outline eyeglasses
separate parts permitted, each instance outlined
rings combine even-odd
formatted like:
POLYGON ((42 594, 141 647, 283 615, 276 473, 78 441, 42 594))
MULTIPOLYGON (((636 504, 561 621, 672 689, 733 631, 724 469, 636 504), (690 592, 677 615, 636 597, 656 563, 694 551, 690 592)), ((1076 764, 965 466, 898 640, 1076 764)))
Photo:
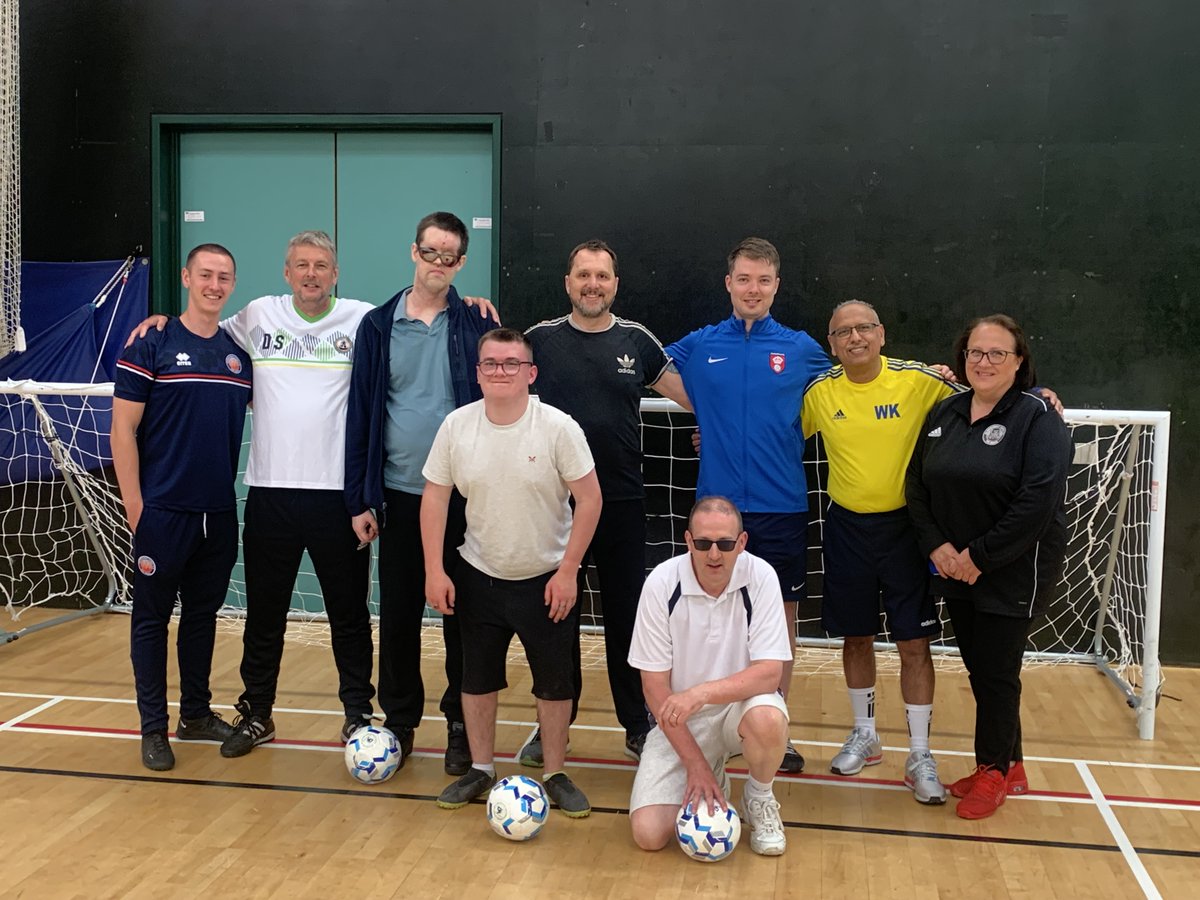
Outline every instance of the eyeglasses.
POLYGON ((692 538, 692 546, 699 551, 708 551, 715 543, 720 551, 725 552, 733 551, 737 545, 737 539, 727 539, 717 540, 692 538))
POLYGON ((439 251, 433 248, 425 247, 418 247, 418 255, 425 261, 429 263, 441 262, 444 266, 451 267, 457 264, 462 257, 462 253, 452 253, 439 251))
POLYGON ((529 361, 524 361, 514 358, 508 358, 501 361, 490 359, 481 360, 478 364, 479 371, 485 375, 494 375, 499 368, 505 375, 515 375, 519 373, 522 367, 534 365, 529 361))
POLYGON ((1017 355, 1015 351, 1009 351, 997 349, 993 349, 985 351, 980 349, 969 348, 964 351, 964 356, 969 363, 978 363, 982 361, 985 356, 992 365, 1000 365, 1011 355, 1017 355))
POLYGON ((869 335, 876 329, 880 327, 880 323, 863 323, 853 326, 842 327, 830 332, 829 336, 842 340, 847 338, 854 332, 865 337, 869 335))

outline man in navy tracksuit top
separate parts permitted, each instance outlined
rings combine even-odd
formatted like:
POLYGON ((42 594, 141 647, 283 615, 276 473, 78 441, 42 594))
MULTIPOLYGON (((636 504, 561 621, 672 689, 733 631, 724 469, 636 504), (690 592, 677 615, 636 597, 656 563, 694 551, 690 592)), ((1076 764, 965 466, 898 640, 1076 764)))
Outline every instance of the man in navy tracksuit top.
MULTIPOLYGON (((498 325, 494 317, 468 308, 450 282, 465 263, 469 235, 463 221, 449 212, 435 212, 420 220, 410 252, 415 267, 413 284, 364 317, 358 329, 347 410, 345 460, 345 502, 360 542, 380 537, 379 696, 387 727, 397 735, 404 756, 411 752, 414 732, 424 713, 424 690, 421 672, 421 629, 425 606, 425 570, 419 516, 425 480, 421 473, 437 430, 448 412, 482 398, 476 372, 479 336, 498 325)), ((461 702, 462 646, 457 617, 443 618, 447 686, 440 704, 448 729, 444 766, 448 775, 464 775, 472 765, 461 702)), ((450 503, 444 548, 445 567, 450 574, 465 532, 465 500, 454 494, 450 503)))
MULTIPOLYGON (((819 344, 805 333, 784 327, 769 315, 780 282, 778 250, 768 241, 751 237, 740 242, 728 256, 729 272, 725 280, 734 311, 726 321, 700 329, 665 348, 681 375, 703 439, 696 496, 726 496, 740 509, 749 538, 746 549, 769 562, 778 574, 790 628, 794 630, 797 601, 805 594, 808 511, 806 481, 802 465, 804 441, 800 420, 804 389, 811 380, 829 369, 829 360, 819 344)), ((803 757, 789 743, 781 771, 792 773, 803 771, 803 757)), ((780 690, 786 698, 791 679, 792 663, 785 664, 780 690)))
POLYGON ((217 244, 204 244, 191 251, 181 277, 188 294, 188 306, 181 316, 131 344, 117 364, 111 439, 114 465, 134 542, 135 570, 131 622, 131 652, 142 735, 142 764, 161 772, 172 768, 176 760, 167 738, 167 629, 178 598, 181 608, 177 639, 181 694, 176 739, 224 741, 233 729, 211 710, 209 682, 215 635, 215 616, 225 599, 230 574, 237 557, 237 514, 234 488, 247 404, 251 398, 251 359, 218 327, 219 315, 235 284, 235 263, 229 251, 217 244))

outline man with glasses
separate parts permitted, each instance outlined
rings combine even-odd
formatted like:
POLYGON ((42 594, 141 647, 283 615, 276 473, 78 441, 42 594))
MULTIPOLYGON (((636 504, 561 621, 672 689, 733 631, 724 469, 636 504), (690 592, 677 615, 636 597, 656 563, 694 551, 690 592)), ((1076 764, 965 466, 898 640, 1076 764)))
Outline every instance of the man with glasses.
MULTIPOLYGON (((690 409, 680 378, 656 338, 644 325, 612 315, 611 309, 619 284, 616 253, 602 240, 588 240, 571 250, 564 282, 571 305, 571 314, 536 324, 526 331, 540 365, 536 391, 543 401, 571 415, 581 426, 594 456, 604 503, 597 529, 580 570, 580 589, 589 559, 596 566, 603 614, 608 678, 618 719, 625 730, 625 755, 637 761, 649 727, 639 674, 626 661, 639 597, 644 578, 646 533, 639 402, 646 386, 690 409)), ((541 734, 537 732, 518 753, 522 765, 542 766, 541 734)), ((581 658, 577 641, 575 649, 576 681, 575 714, 582 685, 581 658)))
MULTIPOLYGON (((369 543, 379 536, 379 700, 387 727, 396 734, 405 757, 412 751, 414 734, 424 712, 425 695, 421 671, 422 627, 425 605, 425 567, 420 522, 421 495, 425 483, 421 472, 435 435, 448 413, 481 398, 476 369, 479 336, 498 326, 492 314, 484 318, 468 308, 451 283, 465 265, 469 236, 465 224, 450 212, 435 212, 420 219, 410 253, 414 266, 413 283, 365 316, 358 330, 347 413, 345 456, 345 500, 358 541, 369 543)), ((447 685, 439 705, 447 721, 446 774, 463 776, 470 768, 471 758, 461 700, 463 654, 457 619, 448 615, 442 624, 447 685)), ((445 533, 438 546, 451 576, 465 527, 463 496, 451 491, 445 533)))
POLYGON ((494 751, 498 691, 506 686, 506 654, 514 633, 521 639, 530 666, 543 740, 545 767, 543 782, 551 801, 568 817, 587 817, 591 809, 586 797, 564 772, 568 725, 575 691, 572 651, 578 633, 577 574, 603 507, 594 461, 581 428, 569 415, 530 397, 529 388, 538 375, 528 339, 519 331, 499 328, 480 337, 477 371, 483 399, 451 412, 438 430, 423 471, 426 482, 420 514, 426 571, 426 598, 432 607, 459 622, 464 646, 462 702, 473 761, 469 771, 443 790, 436 803, 446 809, 461 808, 495 784, 494 751), (465 498, 466 529, 454 580, 446 573, 444 549, 450 500, 455 487, 465 498))
POLYGON ((703 497, 692 507, 684 537, 689 552, 660 564, 647 578, 639 604, 629 660, 641 673, 645 695, 658 724, 648 736, 632 792, 629 812, 634 840, 644 850, 659 850, 672 841, 680 807, 728 808, 730 787, 725 767, 729 755, 743 754, 749 771, 742 799, 742 820, 750 831, 751 850, 762 855, 781 855, 786 848, 786 838, 772 784, 788 743, 788 707, 777 689, 784 665, 792 658, 791 630, 785 619, 779 581, 771 565, 745 551, 748 538, 738 508, 724 497, 703 497))
POLYGON ((829 346, 840 364, 812 383, 804 394, 802 420, 805 437, 820 431, 829 464, 829 506, 823 533, 824 573, 822 626, 829 634, 843 637, 843 666, 855 724, 831 766, 832 773, 849 776, 883 760, 875 723, 875 640, 880 628, 880 595, 891 635, 898 648, 901 666, 900 680, 911 748, 905 766, 905 782, 920 804, 943 804, 946 798, 929 745, 935 675, 929 645, 941 627, 929 587, 929 572, 904 502, 905 470, 928 410, 955 391, 936 371, 921 364, 884 358, 885 330, 871 304, 855 299, 836 306, 829 324, 829 346))
MULTIPOLYGON (((794 629, 798 602, 806 591, 808 510, 806 480, 802 465, 804 444, 799 418, 804 389, 813 378, 830 368, 821 346, 805 333, 784 327, 769 313, 780 284, 780 254, 769 241, 752 237, 741 241, 729 255, 725 285, 732 302, 732 315, 721 323, 698 329, 665 349, 678 367, 704 440, 696 495, 726 495, 742 512, 750 552, 770 563, 779 577, 789 628, 794 629)), ((804 760, 789 742, 781 771, 793 774, 803 770, 804 760)), ((787 697, 791 681, 792 661, 784 664, 779 689, 787 697)))

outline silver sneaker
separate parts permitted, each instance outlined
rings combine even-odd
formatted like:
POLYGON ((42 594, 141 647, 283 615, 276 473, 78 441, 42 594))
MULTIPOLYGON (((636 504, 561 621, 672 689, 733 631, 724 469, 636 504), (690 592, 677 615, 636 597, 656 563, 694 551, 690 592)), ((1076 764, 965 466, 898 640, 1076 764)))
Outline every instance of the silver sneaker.
POLYGON ((759 855, 774 856, 782 855, 786 848, 786 837, 780 814, 780 805, 772 795, 762 799, 747 797, 743 792, 742 803, 742 820, 750 828, 750 843, 752 851, 759 855))
POLYGON ((849 734, 840 751, 831 762, 831 771, 835 774, 846 776, 854 775, 860 772, 864 766, 880 764, 882 757, 882 747, 876 734, 864 728, 856 727, 849 734))
POLYGON ((929 750, 911 752, 906 762, 904 783, 914 792, 915 799, 920 803, 930 805, 940 805, 946 802, 946 788, 940 781, 937 770, 937 764, 929 750))

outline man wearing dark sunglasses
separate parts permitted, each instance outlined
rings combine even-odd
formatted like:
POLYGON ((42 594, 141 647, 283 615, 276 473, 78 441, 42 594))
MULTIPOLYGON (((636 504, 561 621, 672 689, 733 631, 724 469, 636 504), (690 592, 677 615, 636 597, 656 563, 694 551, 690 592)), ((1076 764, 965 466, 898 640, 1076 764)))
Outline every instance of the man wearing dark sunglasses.
POLYGON ((647 578, 639 604, 628 662, 640 671, 646 700, 658 725, 648 734, 631 796, 630 815, 634 841, 644 850, 659 850, 672 840, 680 807, 729 808, 730 784, 724 767, 730 755, 742 754, 749 770, 741 805, 742 819, 750 833, 751 850, 762 855, 781 855, 786 847, 786 838, 772 784, 789 742, 787 704, 777 689, 785 663, 791 660, 791 638, 781 598, 780 582, 771 564, 745 551, 747 537, 738 508, 727 498, 710 496, 700 499, 691 511, 685 536, 688 553, 659 564, 647 578))
MULTIPOLYGON (((419 221, 410 253, 414 266, 414 282, 364 318, 358 330, 347 416, 345 464, 345 499, 358 540, 365 545, 379 536, 379 700, 387 727, 397 735, 405 757, 413 749, 413 733, 424 715, 424 688, 421 673, 421 633, 425 604, 425 571, 419 517, 424 480, 421 471, 437 430, 449 412, 481 398, 476 372, 478 337, 499 325, 489 304, 482 304, 484 315, 468 308, 451 283, 466 263, 469 235, 465 224, 451 212, 434 212, 419 221)), ((446 774, 461 775, 470 770, 471 758, 461 703, 462 647, 457 620, 448 616, 442 623, 447 684, 440 707, 447 720, 446 774)), ((465 528, 463 497, 455 493, 450 500, 448 523, 442 549, 451 575, 465 528)))

